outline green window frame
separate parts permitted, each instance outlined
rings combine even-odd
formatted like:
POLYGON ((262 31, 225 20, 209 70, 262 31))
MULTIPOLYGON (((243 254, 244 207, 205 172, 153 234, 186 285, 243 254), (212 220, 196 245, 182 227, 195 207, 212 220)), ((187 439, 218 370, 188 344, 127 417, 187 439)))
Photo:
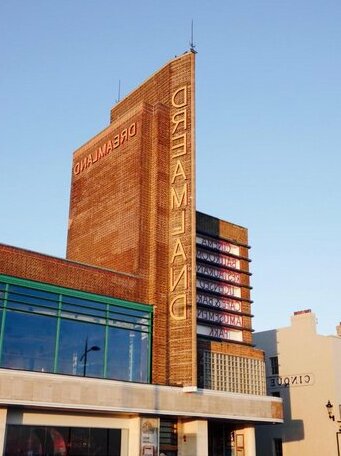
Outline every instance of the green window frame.
POLYGON ((106 296, 34 281, 0 274, 0 368, 2 365, 6 320, 9 312, 19 314, 47 316, 56 320, 56 332, 54 348, 53 373, 58 373, 58 358, 60 350, 61 324, 64 321, 87 323, 104 327, 103 366, 103 375, 99 378, 107 378, 108 366, 108 342, 110 330, 117 328, 119 333, 125 334, 125 330, 148 339, 147 367, 147 377, 145 382, 151 383, 151 362, 152 328, 153 306, 145 304, 123 300, 118 298, 106 296))

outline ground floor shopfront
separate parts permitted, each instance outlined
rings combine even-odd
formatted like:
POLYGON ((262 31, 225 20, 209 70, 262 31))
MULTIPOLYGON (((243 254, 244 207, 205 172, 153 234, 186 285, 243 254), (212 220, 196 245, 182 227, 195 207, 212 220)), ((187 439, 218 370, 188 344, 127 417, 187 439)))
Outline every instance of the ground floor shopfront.
POLYGON ((281 422, 281 418, 276 416, 276 406, 281 411, 281 401, 271 397, 218 392, 117 381, 13 370, 0 369, 0 452, 5 455, 42 456, 157 456, 163 453, 167 456, 255 456, 254 424, 259 423, 281 422))
POLYGON ((125 456, 132 455, 155 456, 162 453, 168 456, 189 455, 231 456, 238 455, 255 455, 254 442, 254 433, 252 427, 240 427, 236 430, 236 424, 225 422, 213 422, 201 420, 147 417, 92 416, 72 413, 64 414, 48 412, 39 412, 31 410, 8 410, 5 424, 2 412, 2 428, 5 432, 3 454, 7 456, 21 455, 38 456, 93 456, 125 456))

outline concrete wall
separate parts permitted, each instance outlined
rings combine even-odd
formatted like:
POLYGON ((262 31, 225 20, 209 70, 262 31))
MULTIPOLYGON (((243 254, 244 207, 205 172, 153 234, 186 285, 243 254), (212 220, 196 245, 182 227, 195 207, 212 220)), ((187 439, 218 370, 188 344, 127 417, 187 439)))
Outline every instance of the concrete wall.
POLYGON ((182 388, 170 387, 86 378, 28 372, 0 369, 0 405, 34 407, 67 410, 81 410, 89 412, 144 414, 221 418, 248 421, 252 420, 268 422, 281 421, 281 401, 276 398, 219 392, 204 390, 199 390, 195 393, 184 392, 182 388))

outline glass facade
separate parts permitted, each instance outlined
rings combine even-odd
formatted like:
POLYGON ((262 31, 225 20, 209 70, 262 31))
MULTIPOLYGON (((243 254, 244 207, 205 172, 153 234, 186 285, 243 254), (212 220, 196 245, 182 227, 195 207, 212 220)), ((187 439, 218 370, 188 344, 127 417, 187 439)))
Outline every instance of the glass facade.
POLYGON ((8 425, 6 431, 6 438, 4 454, 6 456, 28 455, 31 456, 48 456, 52 455, 57 456, 120 456, 121 452, 121 430, 117 429, 84 428, 68 427, 58 427, 40 426, 8 425))
POLYGON ((133 303, 112 298, 0 275, 0 367, 33 371, 124 380, 138 382, 150 382, 150 372, 152 306, 133 303))

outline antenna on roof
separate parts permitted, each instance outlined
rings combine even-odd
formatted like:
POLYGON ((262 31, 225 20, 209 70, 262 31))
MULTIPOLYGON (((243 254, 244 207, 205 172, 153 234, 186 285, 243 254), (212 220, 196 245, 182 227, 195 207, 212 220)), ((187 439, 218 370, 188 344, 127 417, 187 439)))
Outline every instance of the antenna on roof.
POLYGON ((195 47, 194 40, 194 29, 193 20, 192 18, 191 25, 191 39, 189 45, 190 43, 190 51, 194 53, 198 53, 197 52, 195 49, 196 45, 195 47))
POLYGON ((120 92, 121 86, 121 82, 119 79, 118 84, 118 96, 116 100, 115 100, 117 104, 120 100, 120 92))

